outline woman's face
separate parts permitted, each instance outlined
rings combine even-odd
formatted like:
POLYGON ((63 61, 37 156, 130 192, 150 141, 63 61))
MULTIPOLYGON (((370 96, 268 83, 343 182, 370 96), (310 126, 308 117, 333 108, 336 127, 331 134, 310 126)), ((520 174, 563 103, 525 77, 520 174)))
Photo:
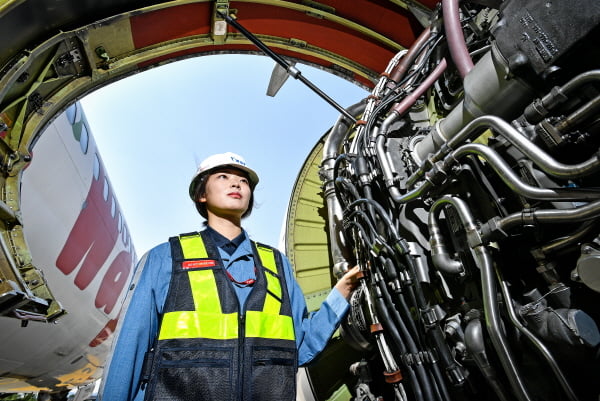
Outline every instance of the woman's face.
POLYGON ((240 170, 233 168, 224 168, 218 170, 210 175, 207 180, 204 194, 199 199, 199 201, 205 203, 207 212, 221 217, 230 216, 235 216, 239 219, 248 208, 251 197, 251 190, 248 178, 245 173, 240 170))

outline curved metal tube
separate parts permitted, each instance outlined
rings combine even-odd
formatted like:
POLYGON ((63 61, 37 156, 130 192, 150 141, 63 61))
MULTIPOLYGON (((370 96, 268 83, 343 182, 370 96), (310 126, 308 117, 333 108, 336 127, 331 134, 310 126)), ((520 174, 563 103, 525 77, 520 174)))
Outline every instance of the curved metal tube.
POLYGON ((563 103, 568 99, 568 95, 581 86, 592 82, 600 80, 600 70, 593 70, 581 74, 571 80, 561 87, 555 87, 545 96, 533 102, 525 108, 524 115, 527 121, 532 124, 535 124, 539 122, 553 109, 557 106, 563 103))
POLYGON ((600 217, 600 201, 595 201, 584 206, 571 209, 561 210, 553 209, 531 210, 533 211, 515 213, 495 221, 495 225, 502 231, 507 231, 515 227, 523 225, 535 225, 539 223, 570 223, 583 221, 600 217))
MULTIPOLYGON (((342 220, 342 212, 341 207, 335 195, 335 186, 333 174, 336 159, 342 142, 345 138, 349 127, 352 121, 342 114, 338 119, 327 138, 324 145, 322 166, 320 171, 322 179, 324 183, 324 195, 327 206, 328 216, 328 226, 330 237, 330 252, 333 262, 333 270, 342 273, 347 269, 348 263, 343 251, 343 245, 340 238, 337 223, 342 220)), ((360 102, 351 106, 346 110, 354 115, 360 114, 364 110, 365 102, 360 102)))
POLYGON ((474 65, 465 43, 464 36, 460 20, 458 0, 443 0, 442 5, 444 25, 444 29, 446 33, 450 54, 463 80, 467 74, 473 69, 474 65))
POLYGON ((448 167, 458 159, 467 155, 472 154, 476 155, 486 160, 502 180, 510 189, 526 198, 544 200, 594 200, 600 198, 600 191, 594 191, 575 188, 571 189, 553 188, 555 189, 534 187, 525 183, 515 174, 507 163, 501 158, 499 154, 490 148, 484 145, 472 143, 462 146, 448 156, 445 160, 444 166, 448 167))
POLYGON ((500 282, 500 286, 505 302, 506 309, 513 325, 527 338, 528 338, 538 351, 545 359, 555 375, 560 385, 563 389, 569 400, 573 401, 577 401, 578 399, 561 370, 556 361, 546 346, 530 331, 520 322, 512 306, 512 300, 508 286, 508 285, 502 278, 501 272, 496 268, 496 273, 500 282))
POLYGON ((435 209, 436 210, 431 209, 428 218, 428 227, 430 235, 431 258, 434 265, 440 271, 450 274, 459 274, 464 272, 464 267, 461 261, 453 259, 448 252, 445 245, 444 240, 437 221, 438 215, 441 210, 435 209))
POLYGON ((467 239, 475 262, 481 270, 482 284, 482 295, 487 326, 491 339, 512 389, 520 401, 531 401, 524 384, 518 371, 507 341, 502 331, 502 327, 498 309, 494 271, 492 260, 489 251, 482 243, 473 218, 466 203, 459 198, 448 196, 444 196, 436 201, 432 206, 433 211, 444 204, 448 204, 454 207, 467 233, 467 239))
POLYGON ((490 115, 484 115, 470 122, 453 137, 433 155, 418 168, 407 180, 407 187, 411 187, 428 171, 430 164, 443 159, 450 152, 465 141, 475 138, 487 129, 492 129, 497 133, 505 138, 542 170, 548 174, 560 178, 565 179, 576 178, 586 176, 600 170, 600 156, 594 155, 584 162, 572 165, 563 164, 557 161, 520 133, 506 121, 498 117, 490 115))
POLYGON ((539 248, 540 252, 544 255, 546 255, 553 252, 557 252, 569 246, 577 243, 584 237, 590 233, 596 226, 594 221, 588 221, 584 223, 573 232, 565 236, 566 237, 556 239, 544 245, 539 248))

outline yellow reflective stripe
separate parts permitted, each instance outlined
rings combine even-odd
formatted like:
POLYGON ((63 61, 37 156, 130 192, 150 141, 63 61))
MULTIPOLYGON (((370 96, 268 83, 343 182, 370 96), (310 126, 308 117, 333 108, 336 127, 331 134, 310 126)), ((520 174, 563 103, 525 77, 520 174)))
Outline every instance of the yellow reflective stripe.
POLYGON ((203 240, 199 234, 187 236, 180 236, 179 239, 183 253, 184 259, 188 259, 207 258, 208 256, 203 240))
POLYGON ((262 265, 268 270, 265 274, 267 281, 267 292, 263 309, 264 312, 271 314, 280 314, 282 294, 281 282, 278 278, 268 272, 277 273, 275 257, 273 249, 262 247, 257 245, 257 249, 262 265))
POLYGON ((270 314, 279 314, 281 307, 282 292, 280 283, 279 279, 273 276, 268 272, 264 272, 267 279, 267 288, 268 290, 266 295, 264 304, 263 311, 270 314), (274 298, 273 294, 278 297, 279 298, 274 298))
POLYGON ((274 273, 277 273, 275 258, 273 250, 269 248, 262 247, 258 245, 256 247, 261 261, 264 267, 265 267, 274 273))
POLYGON ((179 311, 175 312, 169 312, 164 315, 158 340, 177 339, 205 338, 222 340, 229 339, 234 339, 238 337, 238 322, 237 313, 229 314, 220 314, 204 313, 196 311, 179 311))
POLYGON ((276 339, 289 340, 295 340, 293 321, 292 317, 278 314, 270 314, 258 311, 246 311, 246 326, 245 330, 246 337, 252 337, 276 339))
POLYGON ((188 274, 190 285, 196 311, 207 313, 213 313, 218 314, 222 313, 221 309, 220 300, 214 273, 212 269, 207 269, 203 270, 197 270, 189 271, 188 274))

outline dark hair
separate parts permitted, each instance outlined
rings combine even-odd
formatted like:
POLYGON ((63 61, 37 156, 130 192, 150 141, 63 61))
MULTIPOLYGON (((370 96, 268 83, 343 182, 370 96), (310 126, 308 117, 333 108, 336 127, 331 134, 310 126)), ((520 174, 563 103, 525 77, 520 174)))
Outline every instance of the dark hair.
MULTIPOLYGON (((200 215, 206 219, 208 218, 206 207, 206 203, 197 200, 205 193, 206 189, 206 184, 209 176, 210 176, 220 170, 218 169, 211 170, 196 179, 197 181, 195 187, 194 196, 194 200, 195 206, 200 215)), ((251 184, 250 188, 251 190, 251 195, 247 210, 242 214, 242 218, 248 217, 251 213, 254 205, 254 188, 251 184)), ((246 173, 241 170, 235 169, 244 173, 247 179, 248 178, 246 173)))

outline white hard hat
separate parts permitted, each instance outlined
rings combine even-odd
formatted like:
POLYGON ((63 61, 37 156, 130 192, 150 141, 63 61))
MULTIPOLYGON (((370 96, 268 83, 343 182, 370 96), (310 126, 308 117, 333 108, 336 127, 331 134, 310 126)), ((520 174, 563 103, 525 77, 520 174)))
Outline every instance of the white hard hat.
POLYGON ((200 178, 209 172, 220 167, 231 167, 239 169, 247 173, 252 189, 258 184, 259 180, 258 176, 255 171, 248 167, 243 157, 231 152, 225 152, 227 153, 216 154, 208 157, 200 163, 199 167, 190 184, 189 191, 190 196, 194 202, 195 190, 200 178))

